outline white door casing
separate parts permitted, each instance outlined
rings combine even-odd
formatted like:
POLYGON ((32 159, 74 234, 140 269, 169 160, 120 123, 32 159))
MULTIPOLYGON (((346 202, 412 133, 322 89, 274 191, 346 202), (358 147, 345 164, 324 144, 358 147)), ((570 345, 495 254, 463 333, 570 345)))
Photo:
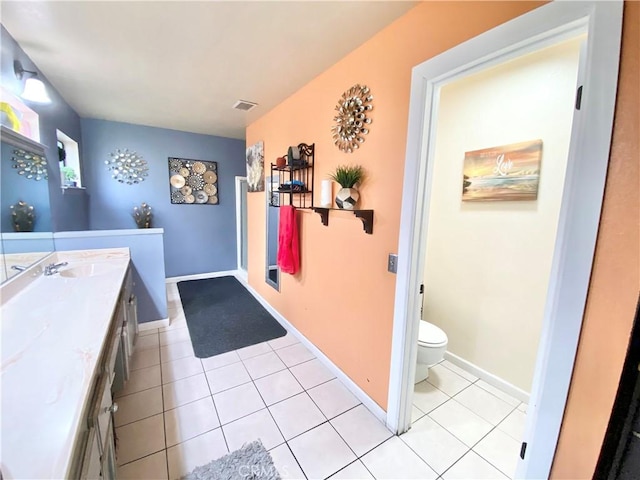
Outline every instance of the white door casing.
POLYGON ((432 176, 436 115, 438 111, 438 92, 442 85, 472 73, 586 32, 588 36, 586 58, 581 58, 579 77, 583 78, 582 107, 574 115, 566 176, 552 268, 524 438, 528 445, 525 460, 519 463, 516 477, 521 478, 547 478, 552 464, 566 402, 585 305, 596 240, 608 163, 616 95, 623 5, 621 1, 605 2, 553 2, 521 16, 457 46, 413 68, 400 229, 387 424, 392 431, 401 433, 409 429, 416 358, 420 303, 419 286, 423 278, 428 220, 423 213, 429 211, 429 193, 432 176))
MULTIPOLYGON (((243 227, 242 229, 243 221, 243 209, 243 199, 242 184, 247 182, 246 177, 236 176, 235 179, 236 207, 236 235, 237 257, 237 270, 242 277, 246 280, 247 276, 247 270, 242 267, 243 261, 242 262, 243 250, 243 242, 247 242, 248 239, 243 237, 243 227)), ((246 202, 246 194, 244 199, 246 202)))

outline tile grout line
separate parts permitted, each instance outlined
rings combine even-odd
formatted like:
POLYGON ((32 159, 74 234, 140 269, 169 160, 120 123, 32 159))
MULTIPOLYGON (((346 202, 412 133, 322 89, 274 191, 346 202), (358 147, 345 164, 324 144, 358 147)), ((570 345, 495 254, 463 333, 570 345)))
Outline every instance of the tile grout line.
MULTIPOLYGON (((472 451, 482 459, 488 463, 501 473, 510 478, 512 478, 504 472, 499 468, 475 450, 473 449, 481 442, 490 434, 495 430, 498 429, 498 425, 508 417, 506 417, 495 425, 488 421, 458 402, 456 402, 464 408, 468 410, 472 413, 488 423, 492 425, 492 428, 484 435, 470 447, 461 439, 452 432, 444 425, 439 422, 428 413, 426 416, 445 430, 457 440, 469 449, 440 475, 442 475, 451 468, 466 455, 471 451, 472 451)), ((450 399, 445 402, 438 407, 442 406, 448 402, 455 399, 454 397, 450 397, 450 399)), ((507 416, 511 415, 511 413, 515 410, 511 410, 507 416)), ((509 435, 505 433, 507 435, 511 438, 514 438, 509 435)), ((514 409, 518 409, 515 406, 514 409)), ((416 451, 415 453, 419 455, 416 451)), ((434 408, 432 412, 435 410, 434 408)))
MULTIPOLYGON (((160 366, 161 392, 162 395, 163 409, 162 419, 163 423, 164 443, 165 447, 164 451, 165 453, 165 465, 167 477, 168 480, 170 476, 169 461, 167 442, 166 428, 165 413, 164 388, 162 370, 161 364, 160 366)), ((162 363, 162 351, 159 345, 159 354, 160 360, 162 363)), ((158 341, 160 336, 160 332, 158 332, 158 341)))
MULTIPOLYGON (((433 471, 435 472, 437 476, 436 478, 440 478, 441 474, 436 471, 417 451, 402 438, 402 434, 397 436, 415 455, 433 471)), ((471 450, 472 449, 468 449, 467 452, 471 450)), ((466 453, 462 456, 466 455, 466 453)))

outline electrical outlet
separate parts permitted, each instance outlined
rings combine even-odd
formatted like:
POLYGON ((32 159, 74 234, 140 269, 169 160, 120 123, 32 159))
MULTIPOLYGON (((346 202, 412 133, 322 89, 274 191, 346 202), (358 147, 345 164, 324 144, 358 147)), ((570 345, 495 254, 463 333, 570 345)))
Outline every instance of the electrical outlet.
POLYGON ((397 264, 398 258, 397 254, 389 254, 388 257, 388 271, 392 273, 397 273, 397 264))

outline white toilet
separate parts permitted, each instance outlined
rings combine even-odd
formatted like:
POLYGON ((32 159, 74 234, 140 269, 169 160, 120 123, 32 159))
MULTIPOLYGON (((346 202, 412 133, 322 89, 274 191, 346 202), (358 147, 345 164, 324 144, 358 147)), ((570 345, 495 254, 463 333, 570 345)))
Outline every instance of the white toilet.
POLYGON ((418 383, 428 378, 429 374, 429 368, 442 360, 448 344, 448 338, 445 332, 437 326, 420 319, 419 333, 417 363, 415 378, 415 383, 418 383))

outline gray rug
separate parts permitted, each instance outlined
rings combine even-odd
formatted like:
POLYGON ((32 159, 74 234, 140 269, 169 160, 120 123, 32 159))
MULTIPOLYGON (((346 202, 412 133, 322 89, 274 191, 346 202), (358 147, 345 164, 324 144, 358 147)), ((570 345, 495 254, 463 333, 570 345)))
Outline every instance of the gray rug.
POLYGON ((281 478, 273 463, 272 459, 268 451, 265 449, 260 440, 245 445, 241 448, 203 466, 197 467, 190 473, 180 480, 280 480, 281 478))
POLYGON ((206 358, 270 340, 286 335, 286 331, 280 324, 253 296, 234 276, 222 277, 178 282, 178 287, 195 356, 199 358, 206 358))

